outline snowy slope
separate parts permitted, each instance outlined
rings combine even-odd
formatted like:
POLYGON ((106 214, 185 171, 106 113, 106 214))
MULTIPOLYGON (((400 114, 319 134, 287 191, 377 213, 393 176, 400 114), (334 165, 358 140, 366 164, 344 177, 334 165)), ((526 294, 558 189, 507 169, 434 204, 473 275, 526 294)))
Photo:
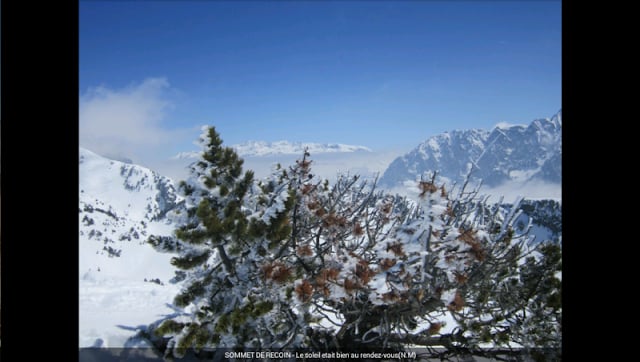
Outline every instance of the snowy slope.
POLYGON ((531 224, 531 229, 528 234, 535 237, 534 242, 542 242, 549 241, 562 243, 562 206, 561 202, 554 200, 528 200, 524 199, 520 206, 522 213, 519 218, 515 221, 516 232, 523 232, 527 225, 531 224))
POLYGON ((79 237, 79 272, 80 284, 79 297, 80 347, 98 346, 107 347, 122 347, 127 338, 135 333, 135 327, 157 319, 163 314, 173 312, 166 305, 178 291, 179 286, 169 282, 174 275, 174 270, 169 262, 171 255, 159 253, 144 242, 149 235, 171 235, 173 228, 170 211, 182 204, 171 181, 146 168, 104 158, 81 147, 79 165, 80 176, 79 215, 80 224, 79 237))
POLYGON ((468 173, 469 169, 473 167, 472 177, 483 180, 484 185, 494 187, 509 181, 524 182, 535 180, 557 183, 561 183, 562 127, 561 111, 551 118, 535 120, 528 125, 515 125, 499 124, 491 131, 478 129, 470 130, 456 130, 431 137, 406 154, 394 160, 385 172, 380 181, 381 185, 392 187, 401 185, 406 181, 414 181, 435 171, 441 176, 453 181, 458 181, 468 173))

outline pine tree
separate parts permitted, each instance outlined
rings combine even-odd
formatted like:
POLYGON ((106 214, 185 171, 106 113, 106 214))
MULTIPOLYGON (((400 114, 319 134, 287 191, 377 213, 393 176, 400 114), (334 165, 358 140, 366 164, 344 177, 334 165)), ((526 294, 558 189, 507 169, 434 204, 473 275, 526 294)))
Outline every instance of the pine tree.
MULTIPOLYGON (((175 297, 174 304, 190 311, 180 316, 162 321, 151 326, 152 338, 165 338, 160 342, 168 355, 181 356, 189 349, 200 351, 207 347, 279 347, 291 342, 283 338, 283 331, 298 325, 296 315, 288 306, 292 291, 285 291, 280 287, 293 278, 291 270, 272 256, 290 245, 292 232, 290 213, 294 205, 294 199, 286 170, 266 181, 254 182, 252 172, 242 173, 242 162, 233 149, 222 146, 222 141, 214 128, 206 127, 200 139, 203 149, 202 158, 191 166, 191 179, 180 183, 179 190, 186 200, 187 213, 175 233, 178 255, 170 263, 187 273, 182 291, 175 297)), ((158 247, 172 243, 151 236, 149 242, 158 247)))

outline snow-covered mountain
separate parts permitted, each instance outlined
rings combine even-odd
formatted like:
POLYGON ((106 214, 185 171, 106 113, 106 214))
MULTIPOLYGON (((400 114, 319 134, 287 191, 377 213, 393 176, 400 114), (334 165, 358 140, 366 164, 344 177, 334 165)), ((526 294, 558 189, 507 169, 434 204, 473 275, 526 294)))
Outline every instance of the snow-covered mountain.
MULTIPOLYGON (((328 144, 316 143, 295 142, 283 141, 270 142, 262 141, 249 141, 239 144, 230 146, 235 149, 239 156, 244 157, 283 155, 292 155, 301 156, 306 148, 312 154, 337 153, 348 153, 360 151, 369 152, 373 150, 363 146, 329 143, 328 144)), ((182 152, 173 157, 177 159, 186 158, 195 158, 199 157, 199 152, 182 152)))
POLYGON ((482 180, 484 184, 491 187, 500 185, 507 181, 515 181, 522 182, 536 180, 561 183, 562 135, 562 125, 561 112, 548 119, 536 119, 528 125, 516 125, 498 124, 492 131, 479 129, 465 130, 456 130, 431 137, 406 154, 394 160, 380 179, 380 184, 387 187, 399 186, 406 181, 414 181, 424 176, 428 177, 435 170, 439 175, 453 181, 458 181, 466 176, 470 169, 474 169, 471 177, 482 180))
POLYGON ((81 224, 80 230, 81 242, 84 236, 88 240, 101 240, 105 246, 119 246, 121 241, 141 240, 146 236, 150 226, 155 230, 171 223, 166 217, 168 212, 176 208, 182 202, 171 180, 143 167, 104 158, 86 149, 80 148, 79 168, 80 186, 79 212, 81 224))
POLYGON ((171 180, 143 167, 104 158, 81 147, 79 163, 79 230, 80 328, 79 347, 101 346, 106 347, 122 347, 128 337, 134 334, 137 326, 157 319, 159 314, 173 312, 166 306, 178 292, 178 285, 171 282, 176 272, 170 264, 171 255, 160 253, 145 242, 150 235, 170 235, 174 228, 170 211, 181 208, 182 203, 171 180))

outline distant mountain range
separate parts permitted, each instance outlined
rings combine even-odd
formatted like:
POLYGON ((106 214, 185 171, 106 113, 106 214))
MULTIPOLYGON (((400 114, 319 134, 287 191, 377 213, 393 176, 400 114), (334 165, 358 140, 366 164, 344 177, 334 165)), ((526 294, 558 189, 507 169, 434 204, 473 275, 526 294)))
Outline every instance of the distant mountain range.
POLYGON ((395 159, 386 170, 380 180, 380 185, 388 187, 400 186, 406 181, 414 181, 424 177, 429 177, 433 172, 452 181, 460 181, 471 171, 472 179, 481 179, 486 186, 497 186, 507 181, 525 181, 538 180, 556 183, 561 183, 562 159, 562 126, 561 111, 549 119, 536 119, 528 125, 513 125, 499 124, 492 130, 473 129, 469 130, 456 130, 431 137, 406 154, 395 159))
MULTIPOLYGON (((319 143, 291 142, 287 141, 268 142, 261 141, 250 141, 230 146, 235 149, 239 156, 244 157, 282 155, 293 155, 302 156, 303 151, 306 149, 312 154, 359 152, 357 151, 372 152, 372 150, 363 146, 329 143, 325 144, 319 143)), ((200 152, 182 152, 173 157, 174 159, 189 158, 199 158, 200 152)))

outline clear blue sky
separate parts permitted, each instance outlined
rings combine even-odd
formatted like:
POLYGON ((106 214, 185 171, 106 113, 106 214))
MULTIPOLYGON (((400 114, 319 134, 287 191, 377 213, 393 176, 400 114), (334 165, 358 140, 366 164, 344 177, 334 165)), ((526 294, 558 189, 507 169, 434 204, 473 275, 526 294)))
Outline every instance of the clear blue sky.
MULTIPOLYGON (((167 152, 191 149, 190 142, 198 135, 197 125, 214 124, 227 144, 250 140, 328 142, 363 145, 374 149, 397 148, 409 150, 428 137, 447 130, 466 128, 490 128, 498 122, 527 123, 537 118, 550 117, 561 108, 561 1, 410 1, 406 2, 286 1, 232 2, 212 1, 174 2, 80 1, 80 82, 81 106, 103 104, 81 114, 81 132, 96 133, 83 142, 111 142, 116 147, 117 132, 132 133, 150 128, 159 133, 158 139, 173 139, 163 150, 167 152), (99 139, 100 126, 82 122, 112 122, 83 120, 112 107, 115 131, 111 141, 99 139), (130 128, 114 119, 126 119, 133 112, 130 128), (135 108, 144 102, 143 110, 135 108)), ((129 135, 120 144, 137 140, 129 135)))

